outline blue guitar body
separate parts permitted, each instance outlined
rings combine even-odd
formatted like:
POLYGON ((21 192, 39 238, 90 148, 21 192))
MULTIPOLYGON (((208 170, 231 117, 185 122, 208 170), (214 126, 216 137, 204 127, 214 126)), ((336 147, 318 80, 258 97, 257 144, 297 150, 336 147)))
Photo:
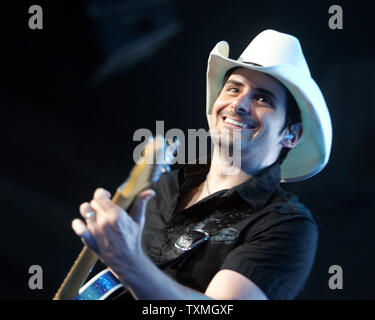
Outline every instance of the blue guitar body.
POLYGON ((123 287, 120 281, 107 269, 105 269, 87 282, 79 291, 79 294, 72 300, 104 300, 119 289, 123 287))

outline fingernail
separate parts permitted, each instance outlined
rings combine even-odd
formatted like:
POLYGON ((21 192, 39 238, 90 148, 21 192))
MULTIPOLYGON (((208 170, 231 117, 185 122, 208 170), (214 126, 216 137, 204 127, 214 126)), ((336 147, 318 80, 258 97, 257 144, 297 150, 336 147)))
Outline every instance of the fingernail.
POLYGON ((84 231, 84 226, 81 224, 79 219, 74 219, 71 224, 72 228, 76 234, 80 236, 84 231))
POLYGON ((151 191, 153 192, 147 196, 146 199, 147 200, 148 200, 156 195, 155 191, 151 191))

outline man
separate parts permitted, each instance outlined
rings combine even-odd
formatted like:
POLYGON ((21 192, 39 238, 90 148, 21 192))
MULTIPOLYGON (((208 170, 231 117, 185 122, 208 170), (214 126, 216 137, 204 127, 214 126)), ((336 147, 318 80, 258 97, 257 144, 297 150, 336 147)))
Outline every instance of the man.
POLYGON ((81 204, 80 211, 87 223, 77 219, 73 221, 73 229, 112 271, 137 299, 292 299, 301 291, 313 264, 318 236, 316 223, 310 212, 292 195, 280 188, 279 183, 306 179, 322 170, 328 161, 332 137, 330 117, 322 94, 311 76, 298 40, 292 36, 267 29, 256 37, 237 60, 228 59, 229 45, 225 42, 219 42, 210 54, 207 76, 207 115, 214 146, 211 162, 207 165, 188 165, 163 176, 151 189, 142 192, 128 214, 111 202, 109 193, 101 188, 95 191, 92 202, 81 204), (236 154, 236 148, 240 149, 240 165, 233 169, 234 161, 227 154, 236 154))

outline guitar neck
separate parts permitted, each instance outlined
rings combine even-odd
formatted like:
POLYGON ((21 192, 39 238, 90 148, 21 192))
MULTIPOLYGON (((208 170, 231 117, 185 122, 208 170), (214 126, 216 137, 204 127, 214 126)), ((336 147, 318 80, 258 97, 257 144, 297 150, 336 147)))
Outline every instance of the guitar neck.
POLYGON ((87 246, 84 246, 64 280, 53 299, 54 300, 71 300, 78 294, 79 290, 84 283, 88 276, 91 270, 96 263, 98 259, 94 252, 90 250, 87 246))

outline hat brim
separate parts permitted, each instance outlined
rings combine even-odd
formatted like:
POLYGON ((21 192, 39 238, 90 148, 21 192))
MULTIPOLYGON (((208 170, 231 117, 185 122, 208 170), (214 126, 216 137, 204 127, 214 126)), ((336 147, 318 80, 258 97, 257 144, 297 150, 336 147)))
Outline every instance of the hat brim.
POLYGON ((265 67, 256 66, 246 63, 228 58, 229 46, 225 41, 218 43, 210 55, 208 63, 207 76, 207 108, 206 106, 207 119, 210 125, 212 108, 222 88, 224 76, 229 69, 236 67, 241 67, 265 73, 275 78, 283 84, 290 92, 295 99, 301 111, 303 131, 300 141, 288 154, 281 166, 281 182, 294 182, 307 179, 317 174, 324 168, 328 161, 330 155, 332 140, 332 128, 330 116, 323 96, 320 89, 314 80, 309 75, 299 72, 301 71, 292 65, 286 64, 281 64, 265 67))

